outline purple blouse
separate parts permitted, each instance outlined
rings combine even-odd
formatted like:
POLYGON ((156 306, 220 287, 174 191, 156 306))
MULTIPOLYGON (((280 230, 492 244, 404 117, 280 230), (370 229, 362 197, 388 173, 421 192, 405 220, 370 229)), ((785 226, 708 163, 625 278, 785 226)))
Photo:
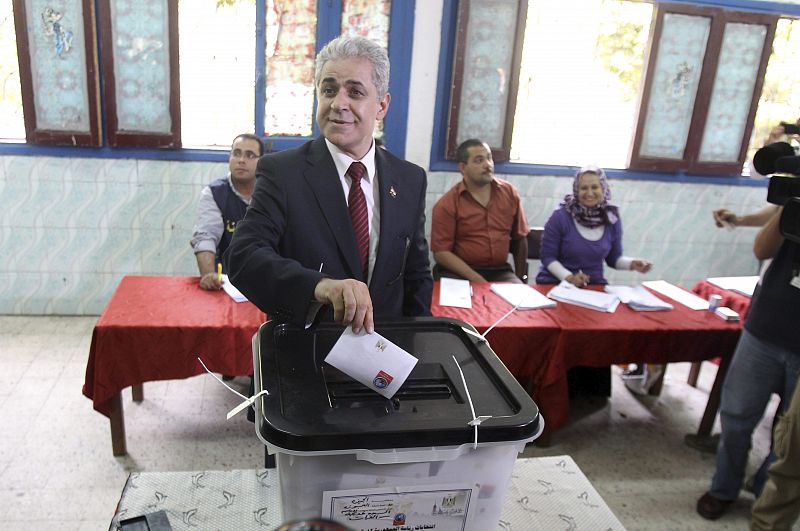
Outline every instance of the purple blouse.
POLYGON ((622 254, 622 224, 619 218, 615 224, 605 225, 602 237, 596 241, 587 240, 579 232, 571 215, 563 207, 559 207, 553 213, 545 225, 540 254, 542 264, 536 278, 536 282, 542 284, 555 284, 560 282, 546 269, 549 264, 557 260, 567 269, 575 273, 579 270, 590 276, 590 284, 607 284, 603 271, 603 260, 612 268, 618 259, 622 254))

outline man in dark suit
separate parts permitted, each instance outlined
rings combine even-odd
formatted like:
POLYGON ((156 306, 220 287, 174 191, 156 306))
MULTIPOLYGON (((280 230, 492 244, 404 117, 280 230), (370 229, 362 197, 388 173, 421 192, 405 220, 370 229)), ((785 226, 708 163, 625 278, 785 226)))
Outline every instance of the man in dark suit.
POLYGON ((432 284, 426 239, 424 235, 426 180, 425 170, 376 147, 373 137, 375 123, 386 115, 390 101, 388 90, 389 64, 385 50, 367 38, 342 36, 328 43, 316 58, 317 120, 322 136, 297 148, 263 156, 257 166, 257 184, 246 216, 238 226, 229 250, 230 280, 254 303, 274 319, 306 326, 319 317, 336 321, 372 333, 375 319, 430 314, 432 284))

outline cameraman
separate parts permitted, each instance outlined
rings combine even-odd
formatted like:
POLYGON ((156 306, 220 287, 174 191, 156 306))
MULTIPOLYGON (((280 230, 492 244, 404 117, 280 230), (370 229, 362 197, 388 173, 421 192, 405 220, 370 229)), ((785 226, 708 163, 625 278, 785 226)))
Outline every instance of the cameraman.
MULTIPOLYGON (((721 432, 716 461, 716 469, 710 489, 697 501, 697 512, 706 519, 714 520, 720 517, 738 497, 746 469, 753 431, 762 417, 772 393, 777 393, 786 400, 780 405, 782 411, 792 395, 800 372, 800 298, 800 277, 796 273, 797 261, 800 257, 800 245, 783 237, 778 228, 783 207, 780 207, 756 236, 753 253, 761 260, 773 258, 772 265, 765 273, 761 284, 754 295, 744 327, 723 386, 720 412, 721 432)), ((764 486, 768 464, 774 459, 771 453, 765 458, 754 479, 753 492, 758 496, 764 486)))

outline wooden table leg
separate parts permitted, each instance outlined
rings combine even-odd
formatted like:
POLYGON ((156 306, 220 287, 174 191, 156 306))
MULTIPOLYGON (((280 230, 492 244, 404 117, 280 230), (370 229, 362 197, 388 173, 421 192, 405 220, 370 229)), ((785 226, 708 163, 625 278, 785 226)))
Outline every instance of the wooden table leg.
POLYGON ((691 387, 696 387, 697 382, 701 368, 702 362, 692 362, 691 365, 690 371, 687 378, 687 382, 691 387))
POLYGON ((110 407, 111 409, 109 417, 110 422, 113 456, 123 456, 127 454, 124 418, 124 413, 121 396, 119 392, 110 400, 110 407))
POLYGON ((142 402, 144 399, 143 388, 143 384, 136 384, 131 387, 132 393, 132 398, 134 402, 142 402))

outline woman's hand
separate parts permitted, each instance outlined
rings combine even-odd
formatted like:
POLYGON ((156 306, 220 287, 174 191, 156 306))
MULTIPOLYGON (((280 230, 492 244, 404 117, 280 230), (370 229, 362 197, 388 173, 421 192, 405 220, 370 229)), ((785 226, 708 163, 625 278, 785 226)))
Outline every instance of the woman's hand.
POLYGON ((583 287, 589 284, 590 277, 581 271, 577 272, 579 273, 572 274, 566 277, 565 280, 578 287, 583 287))
POLYGON ((652 267, 652 263, 648 261, 640 259, 636 259, 631 262, 631 269, 636 271, 640 273, 646 273, 650 271, 652 267))

